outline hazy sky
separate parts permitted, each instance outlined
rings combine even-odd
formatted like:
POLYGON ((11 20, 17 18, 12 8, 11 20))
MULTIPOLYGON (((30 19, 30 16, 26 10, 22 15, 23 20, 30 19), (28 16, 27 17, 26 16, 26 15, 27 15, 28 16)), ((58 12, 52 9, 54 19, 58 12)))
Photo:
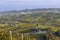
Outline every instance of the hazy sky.
POLYGON ((60 8, 60 0, 0 0, 0 11, 11 10, 18 10, 21 9, 19 10, 24 9, 28 9, 41 8, 60 8))

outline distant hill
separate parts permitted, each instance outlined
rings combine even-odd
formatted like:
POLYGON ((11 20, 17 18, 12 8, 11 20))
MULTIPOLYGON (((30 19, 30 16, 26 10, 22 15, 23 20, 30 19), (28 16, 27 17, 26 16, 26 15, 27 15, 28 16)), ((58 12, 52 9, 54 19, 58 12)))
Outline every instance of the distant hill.
POLYGON ((27 14, 38 13, 49 12, 56 13, 60 13, 60 8, 43 8, 39 9, 40 8, 36 9, 30 9, 20 10, 16 10, 8 11, 0 12, 0 15, 3 15, 1 14, 6 15, 11 15, 18 14, 16 15, 23 14, 27 14))

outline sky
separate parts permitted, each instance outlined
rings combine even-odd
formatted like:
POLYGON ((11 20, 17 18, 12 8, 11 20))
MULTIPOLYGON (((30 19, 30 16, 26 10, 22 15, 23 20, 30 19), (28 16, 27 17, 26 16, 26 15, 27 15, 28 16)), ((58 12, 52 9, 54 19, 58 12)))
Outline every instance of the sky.
POLYGON ((60 0, 0 0, 0 11, 6 11, 13 10, 17 10, 30 9, 43 8, 60 8, 60 0))

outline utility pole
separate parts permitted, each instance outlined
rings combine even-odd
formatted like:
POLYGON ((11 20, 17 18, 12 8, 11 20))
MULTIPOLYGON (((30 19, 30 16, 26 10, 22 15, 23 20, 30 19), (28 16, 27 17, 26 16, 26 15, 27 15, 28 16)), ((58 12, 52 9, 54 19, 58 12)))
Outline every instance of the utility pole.
POLYGON ((9 31, 10 35, 10 40, 12 40, 12 31, 9 31))
POLYGON ((21 34, 21 39, 23 40, 24 38, 24 36, 25 35, 21 34))

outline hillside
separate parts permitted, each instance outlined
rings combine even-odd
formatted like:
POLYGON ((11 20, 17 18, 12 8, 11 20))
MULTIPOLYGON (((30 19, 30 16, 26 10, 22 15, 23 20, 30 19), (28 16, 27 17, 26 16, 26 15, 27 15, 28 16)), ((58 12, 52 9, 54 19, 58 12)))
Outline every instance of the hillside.
POLYGON ((46 30, 48 31, 49 33, 52 33, 52 34, 58 31, 58 30, 60 30, 60 9, 57 8, 48 8, 48 9, 26 9, 26 10, 18 10, 17 12, 15 9, 14 11, 5 11, 5 12, 0 12, 0 35, 2 36, 0 38, 2 37, 4 37, 2 38, 3 40, 9 40, 10 37, 12 37, 13 38, 13 40, 20 40, 21 39, 21 36, 22 34, 25 34, 24 38, 25 38, 25 40, 28 40, 29 37, 28 37, 28 35, 31 36, 31 40, 34 38, 37 38, 39 40, 39 34, 42 37, 42 36, 46 36, 47 33, 46 30), (36 34, 35 36, 34 34, 36 34), (27 34, 29 34, 27 35, 27 34), (43 34, 42 33, 43 33, 43 34), (30 35, 31 34, 31 35, 30 35), (38 34, 38 35, 37 34, 38 34), (41 34, 42 34, 42 35, 41 34), (26 35, 27 35, 27 36, 26 35), (25 36, 26 36, 26 37, 25 36), (4 38, 5 38, 5 39, 4 38))

